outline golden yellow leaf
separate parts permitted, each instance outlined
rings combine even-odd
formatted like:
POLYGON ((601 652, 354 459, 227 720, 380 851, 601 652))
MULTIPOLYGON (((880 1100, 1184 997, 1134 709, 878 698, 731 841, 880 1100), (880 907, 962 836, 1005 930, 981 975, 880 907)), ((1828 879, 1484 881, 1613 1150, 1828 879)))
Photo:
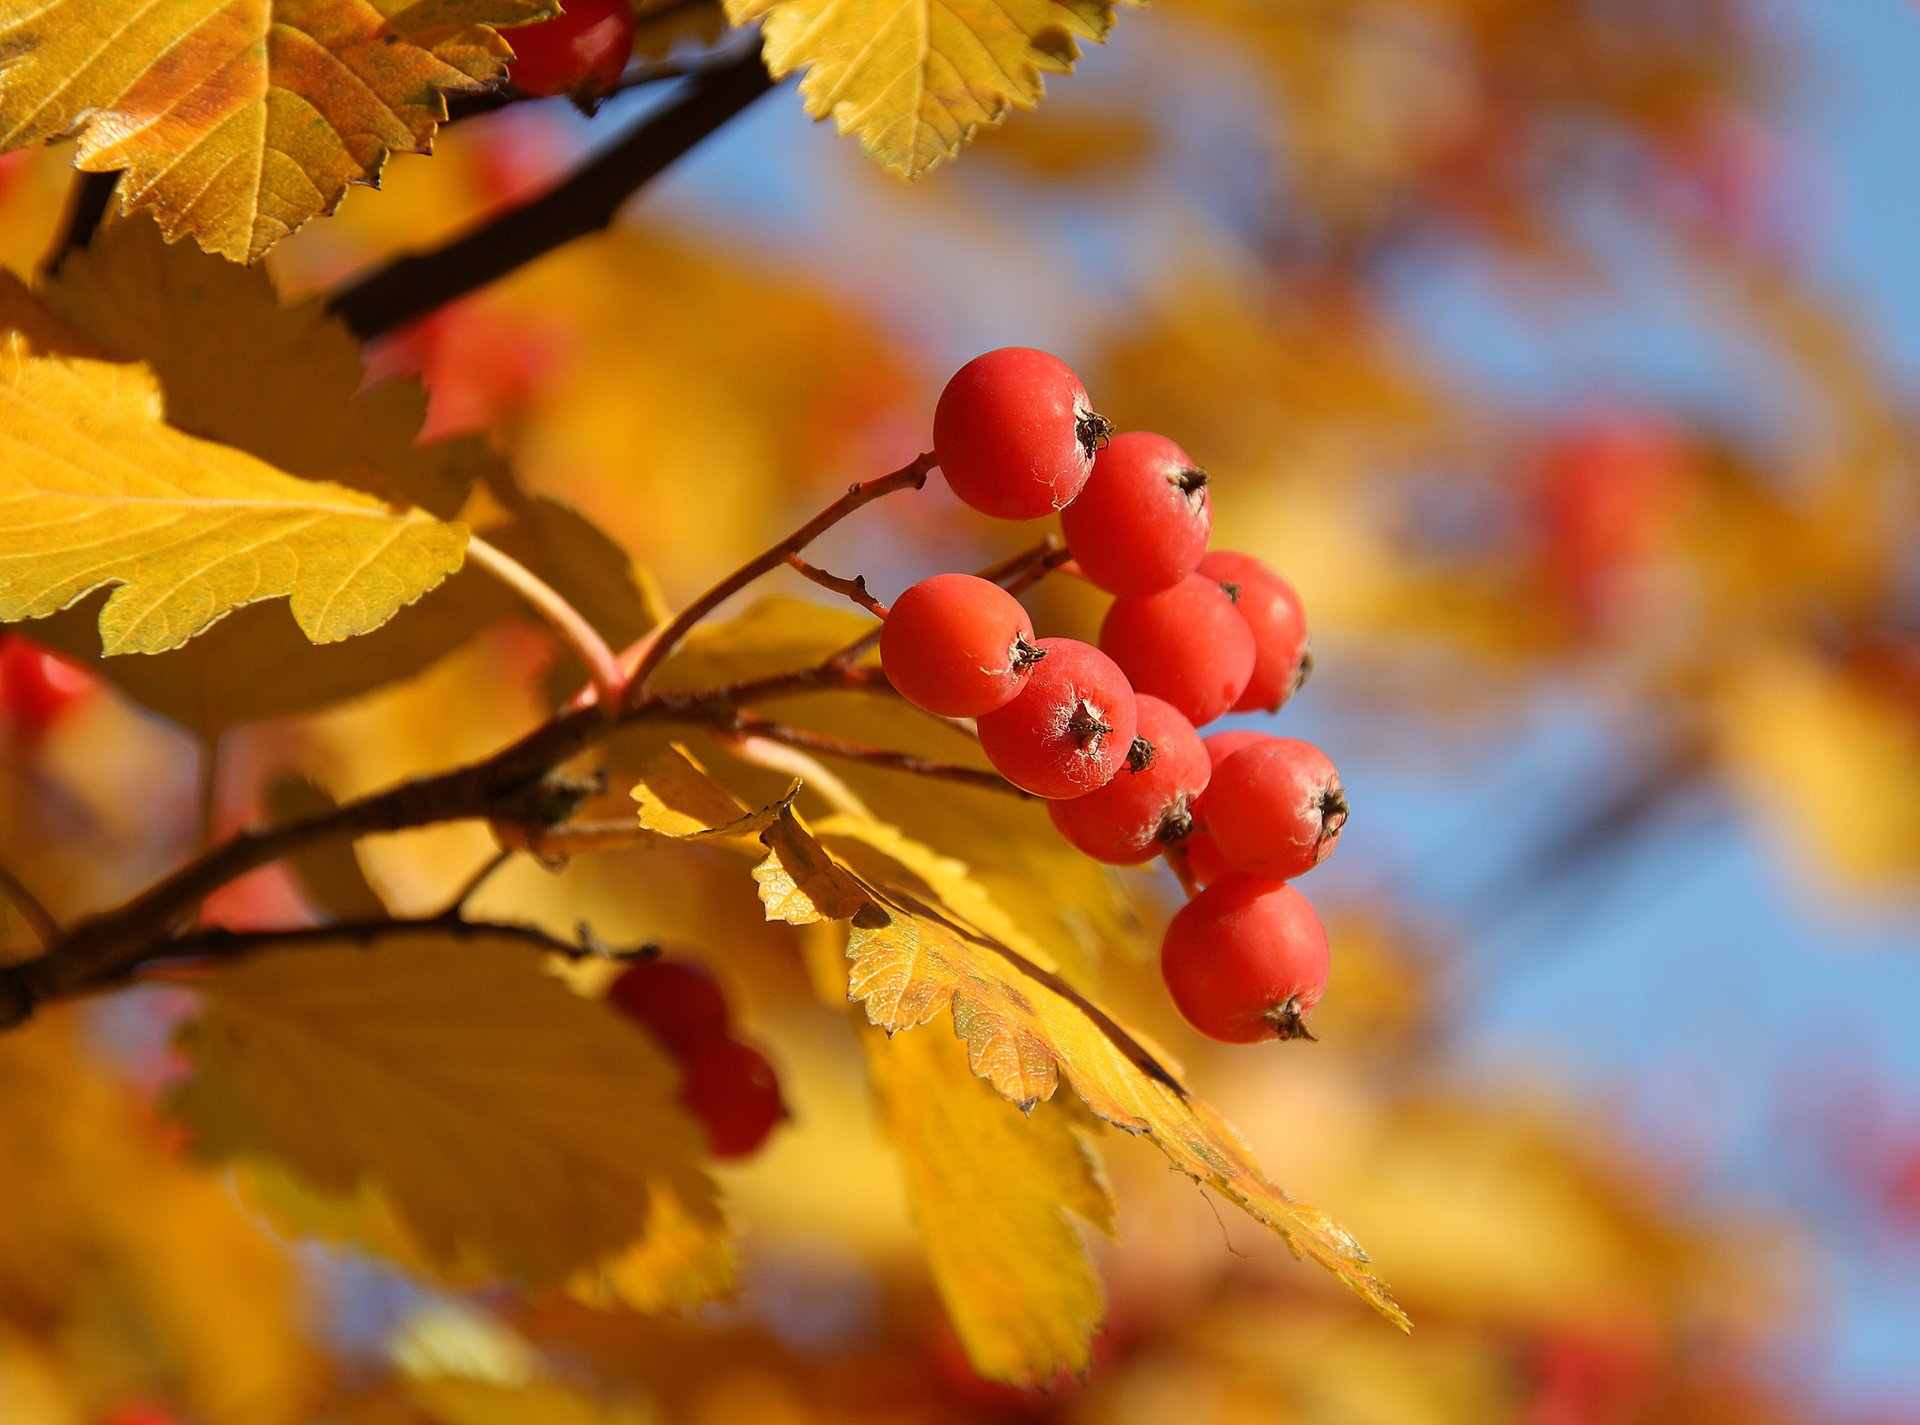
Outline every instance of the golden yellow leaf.
POLYGON ((1025 1118, 970 1073, 959 1046, 938 1035, 902 1035, 889 1040, 869 1028, 862 1033, 871 1075, 890 1138, 899 1155, 934 1278, 974 1369, 987 1378, 1020 1385, 1044 1384, 1063 1371, 1081 1372, 1091 1364, 1090 1337, 1105 1311, 1100 1281, 1067 1214, 1072 1213, 1109 1234, 1114 1230, 1112 1201, 1091 1147, 1064 1113, 1051 1107, 1025 1118))
POLYGON ((737 1285, 740 1264, 735 1237, 689 1211, 677 1197, 656 1187, 651 1200, 646 1237, 621 1252, 574 1274, 566 1284, 566 1293, 585 1304, 603 1308, 617 1304, 649 1314, 682 1310, 732 1295, 737 1285))
POLYGON ((542 0, 149 0, 53 0, 31 5, 15 2, 0 10, 0 149, 11 149, 79 132, 78 167, 94 172, 126 171, 119 184, 124 206, 151 208, 170 241, 189 234, 205 249, 236 261, 253 261, 309 219, 333 211, 350 183, 374 181, 390 152, 427 152, 449 92, 477 89, 500 75, 511 50, 487 25, 521 23, 555 11, 542 0))
POLYGON ((784 809, 780 817, 760 834, 770 854, 752 872, 768 918, 797 926, 851 918, 865 913, 871 901, 857 878, 831 858, 805 830, 790 809, 784 809))
MULTIPOLYGON (((379 920, 388 916, 389 907, 367 879, 353 842, 342 839, 325 839, 305 846, 291 854, 287 861, 309 904, 330 921, 379 920)), ((327 812, 336 806, 334 799, 312 782, 298 777, 286 777, 269 784, 263 801, 269 820, 277 824, 327 812)))
POLYGON ((674 1105, 676 1072, 655 1045, 603 1007, 570 994, 522 946, 434 937, 366 950, 352 945, 261 954, 204 983, 205 1011, 182 1032, 197 1071, 176 1097, 204 1153, 217 1158, 276 1157, 316 1189, 342 1196, 371 1180, 429 1261, 540 1283, 557 1282, 643 1238, 656 1192, 671 1194, 691 1218, 710 1227, 717 1221, 713 1187, 699 1167, 700 1133, 674 1105))
POLYGON ((177 647, 234 609, 263 599, 290 596, 295 621, 313 642, 332 642, 377 628, 460 566, 468 533, 463 526, 397 512, 376 499, 341 486, 295 478, 236 450, 184 435, 165 424, 160 391, 145 367, 28 356, 16 337, 0 360, 0 622, 45 616, 108 584, 118 584, 99 617, 106 652, 161 652, 177 647))
POLYGON ((795 781, 781 800, 757 811, 749 810, 711 778, 685 750, 677 744, 648 764, 631 793, 637 804, 640 824, 647 830, 679 840, 697 841, 756 837, 779 818, 801 786, 795 781))
POLYGON ((658 1418, 652 1411, 621 1403, 601 1403, 563 1382, 539 1380, 508 1384, 451 1376, 433 1376, 409 1379, 404 1390, 409 1401, 437 1425, 649 1425, 658 1418))
POLYGON ((800 92, 815 119, 832 118, 839 132, 858 136, 868 154, 905 177, 914 177, 957 153, 981 125, 999 123, 1010 108, 1033 109, 1044 92, 1044 73, 1067 73, 1079 56, 1079 40, 1102 41, 1113 24, 1115 0, 726 0, 728 15, 737 25, 763 20, 767 65, 776 78, 805 68, 800 92))

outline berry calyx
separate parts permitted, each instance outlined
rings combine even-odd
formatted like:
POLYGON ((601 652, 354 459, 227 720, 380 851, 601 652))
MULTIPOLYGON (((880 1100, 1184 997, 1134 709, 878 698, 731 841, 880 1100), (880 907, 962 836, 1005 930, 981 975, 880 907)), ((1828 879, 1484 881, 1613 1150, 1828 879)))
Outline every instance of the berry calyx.
POLYGON ((744 1158, 758 1149, 788 1112, 781 1098, 777 1074, 768 1059, 754 1047, 730 1038, 717 1038, 697 1046, 685 1056, 679 1103, 704 1126, 709 1153, 716 1158, 744 1158))
POLYGON ((1026 347, 1006 347, 975 357, 952 377, 939 398, 934 417, 934 452, 954 494, 972 507, 999 518, 1024 520, 1042 517, 1064 507, 1078 495, 1091 473, 1095 455, 1107 441, 1112 424, 1091 411, 1084 385, 1067 365, 1047 353, 1026 347))
POLYGON ((727 1036, 731 1022, 725 996, 712 973, 696 963, 655 957, 627 967, 609 986, 604 997, 611 1007, 649 1032, 669 1052, 681 1057, 707 1042, 727 1036))
POLYGON ((969 574, 941 574, 916 582, 891 605, 880 632, 881 665, 893 687, 909 701, 926 710, 948 717, 978 717, 1006 704, 1023 688, 1031 671, 1046 655, 1034 642, 1031 620, 1019 601, 997 585, 969 574))
POLYGON ((1230 709, 1246 688, 1255 664, 1254 636, 1227 591, 1217 580, 1195 573, 1159 593, 1115 599, 1102 624, 1098 644, 1121 667, 1137 691, 1163 698, 1198 728, 1230 709))
POLYGON ((1331 968, 1326 931, 1306 898, 1286 883, 1247 876, 1233 876, 1203 890, 1173 917, 1162 945, 1162 975, 1174 1003, 1189 1024, 1206 1036, 1227 1043, 1250 1043, 1270 1039, 1314 1038, 1305 1021, 1324 993, 1331 968))
POLYGON ((1160 698, 1138 696, 1138 731, 1124 768, 1102 787, 1077 798, 1049 802, 1048 812, 1056 827, 1072 845, 1094 859, 1111 864, 1137 864, 1150 859, 1164 847, 1186 837, 1193 827, 1191 807, 1205 789, 1211 770, 1205 747, 1190 723, 1177 710, 1160 698))
POLYGON ((1063 532, 1081 570, 1096 585, 1117 595, 1147 595, 1170 587, 1197 569, 1211 533, 1212 509, 1207 476, 1178 445, 1166 437, 1146 432, 1128 432, 1114 437, 1096 456, 1086 485, 1062 513, 1063 532))
POLYGON ((1199 573, 1235 587, 1235 605, 1255 638, 1255 664, 1246 688, 1232 707, 1237 711, 1275 711, 1305 684, 1312 668, 1305 615, 1294 587, 1262 561, 1248 554, 1230 551, 1212 551, 1198 561, 1199 573))
POLYGON ((1070 639, 1041 639, 1036 646, 1044 659, 1033 666, 1024 688, 1005 705, 979 718, 977 726, 982 749, 1003 776, 1026 791, 1048 798, 1077 797, 1107 784, 1128 760, 1137 729, 1137 700, 1126 678, 1114 662, 1092 646, 1070 639))
POLYGON ((1210 784, 1204 810, 1207 828, 1224 859, 1241 872, 1284 880, 1295 878, 1323 862, 1336 846, 1348 818, 1348 803, 1336 768, 1320 749, 1299 739, 1271 738, 1233 752, 1221 763, 1210 784))
POLYGON ((633 51, 635 20, 630 0, 563 0, 563 12, 549 20, 503 32, 516 54, 508 69, 510 80, 525 93, 544 96, 566 94, 583 101, 601 97, 614 89, 633 51))

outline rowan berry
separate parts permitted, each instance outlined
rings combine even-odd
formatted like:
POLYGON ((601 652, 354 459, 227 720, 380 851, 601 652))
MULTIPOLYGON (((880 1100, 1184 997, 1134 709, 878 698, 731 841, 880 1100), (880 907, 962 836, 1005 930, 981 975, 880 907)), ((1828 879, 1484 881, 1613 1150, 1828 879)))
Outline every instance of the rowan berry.
POLYGON ((1061 512, 1065 538, 1082 572, 1097 586, 1117 595, 1145 595, 1169 588, 1196 570, 1205 551, 1213 522, 1208 479, 1181 447, 1165 437, 1143 431, 1117 434, 1095 457, 1090 477, 1078 496, 1061 512))
POLYGON ((721 1159, 747 1156, 759 1148, 780 1121, 789 1116, 781 1096, 777 1074, 765 1056, 750 1045, 725 1037, 708 1040, 692 1049, 685 1057, 679 1102, 704 1127, 710 1154, 721 1159))
POLYGON ((1087 482, 1096 452, 1111 433, 1111 424, 1091 411, 1084 385, 1069 367, 1049 354, 1030 348, 1007 346, 974 358, 953 375, 939 398, 934 419, 934 446, 939 465, 955 494, 972 507, 1002 519, 1040 518, 1070 503, 1087 482))
POLYGON ((1071 639, 1041 639, 1036 646, 1044 655, 1019 693, 1006 704, 977 720, 981 746, 996 768, 1013 784, 1045 798, 1077 797, 1106 784, 1126 762, 1137 730, 1137 700, 1126 678, 1110 658, 1091 646, 1071 639))
POLYGON ((98 686, 90 673, 17 633, 0 631, 0 723, 10 723, 29 741, 39 738, 98 686))
POLYGON ((1284 880, 1302 875, 1330 856, 1348 819, 1348 803, 1336 768, 1318 747, 1294 738, 1271 738, 1233 752, 1222 762, 1209 785, 1204 810, 1207 828, 1224 859, 1241 872, 1284 880))
POLYGON ((1236 608, 1248 624, 1255 642, 1255 664, 1247 686, 1232 708, 1237 711, 1276 711, 1305 683, 1312 666, 1305 615, 1297 593, 1291 584, 1258 558, 1235 551, 1212 551, 1199 560, 1198 572, 1234 588, 1236 608))
POLYGON ((1164 980, 1177 1008, 1195 1030, 1229 1044, 1312 1036, 1304 1021, 1323 996, 1331 965, 1325 929, 1307 899, 1286 883, 1248 876, 1232 876, 1200 892, 1171 920, 1163 942, 1161 964, 1164 980))
POLYGON ((1033 667, 1044 656, 1034 642, 1031 620, 1019 601, 997 585, 969 574, 941 574, 916 582, 891 605, 880 632, 881 665, 893 687, 913 704, 946 717, 977 717, 1006 704, 1022 689, 1033 667))
POLYGON ((1192 827, 1191 806, 1204 790, 1211 771, 1207 753, 1191 723, 1166 701, 1143 694, 1137 698, 1138 713, 1136 737, 1124 767, 1104 786, 1079 797, 1049 802, 1048 811, 1057 829, 1074 846, 1092 858, 1112 864, 1139 864, 1188 834, 1192 827))
POLYGON ((563 13, 540 23, 504 31, 515 55, 508 70, 511 81, 525 93, 543 96, 565 94, 589 100, 608 93, 617 83, 633 51, 635 20, 630 0, 563 0, 563 13))
MULTIPOLYGON (((1192 831, 1178 844, 1177 854, 1183 857, 1186 874, 1204 887, 1235 873, 1223 856, 1206 826, 1207 799, 1204 792, 1191 804, 1192 831)), ((1209 761, 1209 785, 1224 761, 1235 752, 1269 739, 1270 735, 1252 730, 1239 729, 1212 734, 1201 740, 1209 761)))
POLYGON ((705 967, 686 961, 656 958, 638 961, 623 971, 606 990, 605 1001, 627 1018, 640 1025, 673 1054, 682 1057, 701 1044, 727 1036, 730 1018, 725 997, 715 977, 705 967))
POLYGON ((1198 728, 1230 709, 1246 688, 1255 663, 1254 636, 1225 588, 1207 575, 1193 574, 1160 593, 1116 599, 1104 619, 1098 644, 1121 667, 1137 691, 1163 698, 1181 711, 1198 728))

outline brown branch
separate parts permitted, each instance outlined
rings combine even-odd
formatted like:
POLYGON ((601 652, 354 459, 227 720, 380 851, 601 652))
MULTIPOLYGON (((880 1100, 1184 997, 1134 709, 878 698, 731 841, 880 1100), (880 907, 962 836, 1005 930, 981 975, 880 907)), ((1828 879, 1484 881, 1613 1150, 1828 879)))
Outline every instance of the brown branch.
POLYGON ((44 947, 50 947, 61 939, 61 929, 57 920, 31 891, 3 866, 0 866, 0 896, 11 902, 31 931, 44 947))
POLYGON ((490 283, 571 240, 606 228, 632 194, 773 87, 756 42, 737 56, 693 79, 684 94, 642 120, 632 132, 540 197, 431 252, 402 258, 352 284, 333 298, 331 307, 362 340, 379 336, 490 283))
POLYGON ((889 607, 874 597, 866 587, 864 575, 849 579, 834 575, 804 559, 797 553, 789 552, 784 561, 803 577, 819 586, 841 595, 884 621, 889 607))
POLYGON ((720 726, 724 732, 758 737, 791 747, 870 765, 1026 798, 1033 795, 1013 785, 996 772, 949 763, 913 754, 857 743, 747 715, 737 714, 720 726))
POLYGON ((786 561, 787 556, 803 549, 816 538, 866 504, 897 490, 922 488, 936 460, 929 451, 891 474, 851 485, 846 494, 774 546, 756 556, 694 600, 657 633, 648 635, 648 646, 629 679, 629 697, 643 694, 647 679, 693 627, 734 594, 786 561))
POLYGON ((592 957, 634 958, 650 950, 616 951, 601 946, 582 928, 580 940, 567 940, 534 925, 517 922, 470 921, 449 913, 425 917, 358 920, 323 925, 240 931, 212 927, 164 942, 161 950, 126 968, 115 980, 132 979, 140 970, 186 961, 229 960, 270 948, 293 948, 411 938, 497 939, 523 944, 530 948, 576 960, 592 957))

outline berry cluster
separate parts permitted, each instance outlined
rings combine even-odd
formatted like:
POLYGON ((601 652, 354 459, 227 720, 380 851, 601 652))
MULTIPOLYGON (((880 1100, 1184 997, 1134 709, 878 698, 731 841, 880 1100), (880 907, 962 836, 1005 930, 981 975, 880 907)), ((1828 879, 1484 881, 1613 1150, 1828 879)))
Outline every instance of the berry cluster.
POLYGON ((1327 937, 1310 904, 1287 883, 1325 860, 1337 843, 1348 812, 1338 773, 1322 751, 1300 740, 1233 731, 1202 738, 1198 729, 1229 711, 1277 710, 1302 683, 1310 666, 1305 618, 1292 585, 1251 554, 1208 550, 1213 514, 1208 477, 1175 442, 1155 433, 1119 433, 1090 407, 1084 385, 1066 365, 1040 350, 1004 347, 968 362, 948 383, 934 415, 934 453, 951 488, 967 504, 997 517, 1028 520, 1059 511, 1075 569, 1114 597, 1094 646, 1067 638, 1038 638, 1020 602, 997 584, 966 574, 938 574, 911 587, 889 609, 879 638, 883 669, 901 696, 944 717, 973 718, 987 758, 1013 784, 1047 799, 1054 824, 1075 847, 1104 863, 1138 864, 1164 853, 1195 894, 1170 924, 1162 951, 1162 973, 1178 1009, 1201 1032, 1230 1043, 1299 1036, 1328 979, 1327 937))
POLYGON ((755 1153, 786 1114, 775 1069, 759 1050, 731 1036, 729 1010, 722 990, 709 971, 694 963, 653 957, 633 964, 611 983, 604 998, 609 1005, 652 1035, 681 1065, 680 1103, 704 1128, 710 1153, 716 1158, 739 1158, 755 1153))

